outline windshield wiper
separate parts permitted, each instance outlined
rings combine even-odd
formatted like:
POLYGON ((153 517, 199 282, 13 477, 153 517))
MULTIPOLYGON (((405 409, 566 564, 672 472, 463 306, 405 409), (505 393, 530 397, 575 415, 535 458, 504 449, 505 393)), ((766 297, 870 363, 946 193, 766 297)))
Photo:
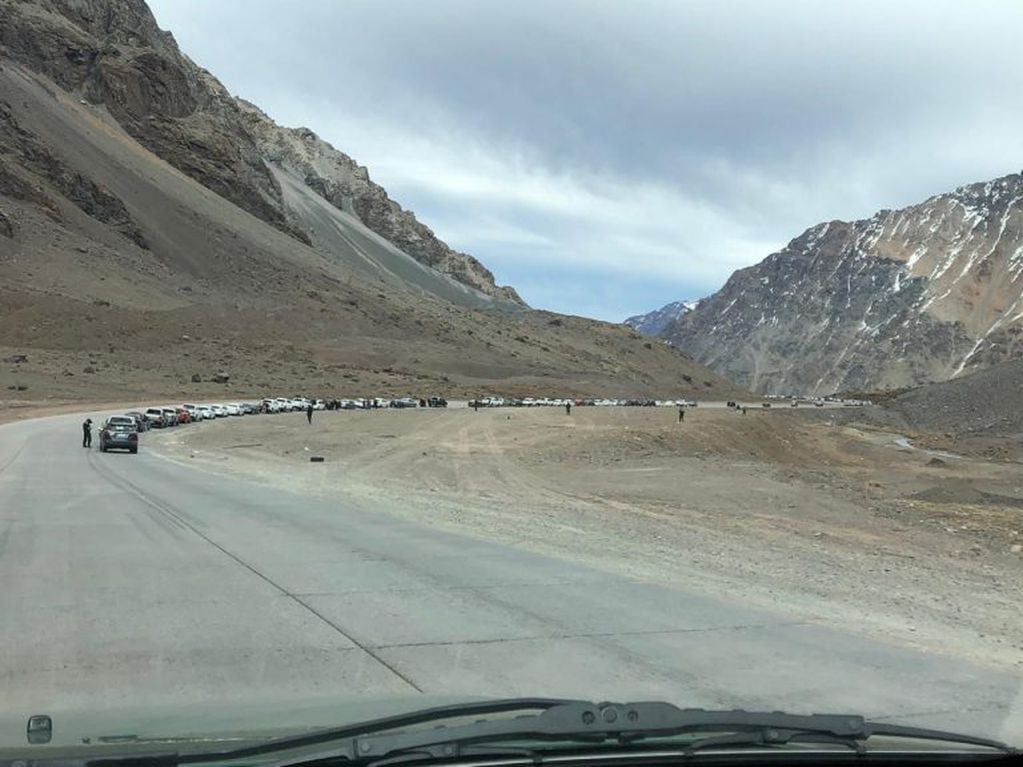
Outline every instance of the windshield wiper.
POLYGON ((778 746, 796 742, 824 745, 846 745, 862 753, 864 742, 873 736, 932 741, 990 749, 1010 755, 1019 752, 996 740, 950 732, 869 721, 858 715, 813 714, 809 715, 732 710, 681 709, 667 702, 599 703, 553 699, 514 699, 435 708, 355 725, 273 740, 262 744, 225 752, 180 755, 177 764, 246 758, 326 745, 325 750, 281 760, 281 766, 340 758, 368 766, 408 758, 428 760, 514 751, 517 743, 543 741, 595 745, 613 743, 625 747, 643 740, 702 733, 716 734, 677 745, 680 751, 689 753, 720 746, 778 746), (505 715, 445 726, 444 721, 494 715, 505 715), (433 723, 433 728, 406 729, 433 723), (526 711, 533 713, 515 716, 506 715, 526 711))

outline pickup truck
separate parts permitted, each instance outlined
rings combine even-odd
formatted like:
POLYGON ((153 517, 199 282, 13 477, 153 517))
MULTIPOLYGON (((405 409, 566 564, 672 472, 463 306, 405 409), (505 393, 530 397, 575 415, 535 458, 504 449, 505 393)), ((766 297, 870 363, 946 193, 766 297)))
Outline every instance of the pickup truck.
POLYGON ((144 415, 151 428, 163 428, 168 425, 162 409, 158 408, 149 408, 145 411, 144 415))

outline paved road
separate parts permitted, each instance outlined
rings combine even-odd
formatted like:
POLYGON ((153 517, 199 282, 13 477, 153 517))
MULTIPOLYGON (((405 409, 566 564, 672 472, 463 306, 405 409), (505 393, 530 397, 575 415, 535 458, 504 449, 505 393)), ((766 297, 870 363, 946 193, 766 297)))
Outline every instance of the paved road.
POLYGON ((679 585, 632 581, 500 545, 460 537, 358 508, 345 500, 317 501, 189 470, 143 449, 138 456, 87 451, 78 446, 80 416, 63 416, 0 426, 0 716, 101 706, 140 708, 204 700, 275 700, 317 696, 415 697, 422 693, 563 695, 601 700, 666 698, 687 705, 787 708, 801 711, 854 710, 877 716, 914 715, 917 721, 1003 735, 1002 724, 1017 706, 1022 681, 1014 676, 835 632, 773 614, 708 599, 679 585))

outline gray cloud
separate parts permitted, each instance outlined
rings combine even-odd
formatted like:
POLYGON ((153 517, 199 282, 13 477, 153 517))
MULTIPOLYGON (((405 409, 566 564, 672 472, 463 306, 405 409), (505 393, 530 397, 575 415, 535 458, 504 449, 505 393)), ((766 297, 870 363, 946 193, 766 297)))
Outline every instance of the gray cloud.
MULTIPOLYGON (((820 219, 868 216, 877 208, 903 206, 962 183, 1014 172, 1023 164, 1023 68, 1017 63, 1023 4, 990 0, 951 2, 655 2, 415 0, 320 2, 153 0, 156 17, 197 61, 281 122, 306 124, 359 160, 401 201, 410 203, 438 233, 477 255, 513 284, 539 284, 538 263, 596 280, 628 275, 617 297, 595 287, 605 318, 648 307, 670 287, 674 299, 713 290, 733 268, 756 260, 820 219), (647 284, 632 281, 638 271, 651 275, 647 284)), ((583 299, 553 308, 583 310, 583 299)))

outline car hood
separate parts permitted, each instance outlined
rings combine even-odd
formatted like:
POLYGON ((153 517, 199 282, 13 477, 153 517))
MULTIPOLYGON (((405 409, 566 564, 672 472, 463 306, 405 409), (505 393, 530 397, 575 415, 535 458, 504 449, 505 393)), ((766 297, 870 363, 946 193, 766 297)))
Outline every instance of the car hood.
POLYGON ((310 730, 347 725, 428 708, 485 699, 471 696, 416 696, 395 698, 348 698, 338 697, 238 703, 221 701, 172 706, 142 706, 98 708, 71 711, 45 708, 14 713, 5 710, 0 716, 0 757, 8 756, 11 751, 28 752, 42 758, 47 750, 77 748, 84 750, 115 747, 126 750, 138 750, 141 745, 166 744, 166 750, 188 745, 208 743, 213 749, 218 742, 256 741, 310 730), (25 729, 30 715, 49 715, 54 723, 51 743, 29 746, 25 729))

